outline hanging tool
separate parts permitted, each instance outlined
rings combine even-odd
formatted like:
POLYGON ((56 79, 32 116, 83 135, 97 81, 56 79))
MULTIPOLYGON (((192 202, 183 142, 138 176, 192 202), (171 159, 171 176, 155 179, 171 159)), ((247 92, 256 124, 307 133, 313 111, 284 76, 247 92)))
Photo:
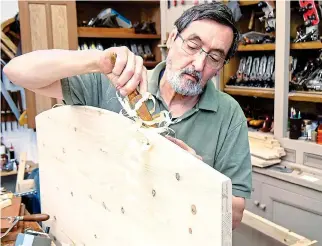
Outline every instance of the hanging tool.
MULTIPOLYGON (((137 111, 137 113, 140 118, 145 121, 152 121, 153 119, 152 115, 151 115, 149 110, 145 102, 143 102, 141 106, 137 111)), ((136 104, 142 97, 138 91, 137 89, 132 92, 132 93, 128 95, 128 99, 130 104, 132 108, 134 108, 136 104)), ((110 59, 112 64, 115 65, 116 60, 117 56, 114 52, 112 55, 111 53, 110 59)), ((155 124, 151 126, 156 128, 156 124, 155 124)))
POLYGON ((49 220, 50 216, 46 214, 30 214, 32 215, 17 216, 1 217, 1 220, 9 220, 12 225, 9 227, 5 233, 1 234, 1 239, 7 235, 12 229, 15 225, 16 226, 19 221, 33 221, 37 222, 49 220))

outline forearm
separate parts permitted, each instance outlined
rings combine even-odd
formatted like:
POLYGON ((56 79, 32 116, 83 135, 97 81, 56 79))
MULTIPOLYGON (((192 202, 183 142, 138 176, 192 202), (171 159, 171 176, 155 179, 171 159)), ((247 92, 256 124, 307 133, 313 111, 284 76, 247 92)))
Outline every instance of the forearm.
POLYGON ((232 221, 233 219, 232 228, 233 229, 234 229, 238 227, 241 222, 243 215, 243 214, 245 207, 245 199, 240 197, 237 197, 233 196, 232 199, 232 212, 233 216, 232 221))
POLYGON ((4 68, 4 72, 12 82, 25 88, 30 89, 38 89, 46 87, 63 78, 86 73, 99 72, 99 66, 98 64, 102 51, 98 50, 87 50, 83 51, 61 50, 54 49, 52 50, 38 50, 16 57, 9 62, 4 68))

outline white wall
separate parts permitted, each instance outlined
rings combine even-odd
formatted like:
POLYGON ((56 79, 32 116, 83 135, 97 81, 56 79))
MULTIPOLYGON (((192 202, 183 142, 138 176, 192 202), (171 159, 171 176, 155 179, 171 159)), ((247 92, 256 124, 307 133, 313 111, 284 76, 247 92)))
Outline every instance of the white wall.
POLYGON ((18 9, 18 0, 1 0, 1 23, 6 20, 13 17, 17 14, 19 10, 18 9))

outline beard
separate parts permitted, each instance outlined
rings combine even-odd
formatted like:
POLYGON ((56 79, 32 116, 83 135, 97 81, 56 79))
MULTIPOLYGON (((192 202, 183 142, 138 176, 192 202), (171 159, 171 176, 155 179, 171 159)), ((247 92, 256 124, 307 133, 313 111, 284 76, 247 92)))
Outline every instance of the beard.
POLYGON ((186 96, 195 96, 200 94, 203 92, 202 73, 197 71, 192 68, 184 68, 178 71, 173 72, 171 69, 172 62, 170 61, 172 60, 168 60, 167 65, 168 66, 167 73, 167 80, 168 82, 172 87, 176 93, 186 96), (185 74, 193 77, 194 79, 185 78, 185 74))

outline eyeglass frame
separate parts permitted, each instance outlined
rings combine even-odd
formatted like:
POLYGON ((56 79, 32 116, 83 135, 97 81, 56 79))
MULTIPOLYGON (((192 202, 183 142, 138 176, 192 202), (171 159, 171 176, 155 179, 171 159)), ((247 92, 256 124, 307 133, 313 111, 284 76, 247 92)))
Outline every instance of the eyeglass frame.
MULTIPOLYGON (((187 53, 189 55, 193 55, 191 54, 189 54, 183 47, 184 43, 188 41, 192 41, 190 40, 184 39, 180 33, 178 31, 176 37, 178 37, 179 36, 182 41, 181 49, 187 53)), ((209 52, 207 52, 200 46, 199 52, 198 50, 195 54, 192 54, 194 55, 198 53, 198 51, 200 55, 203 51, 206 55, 206 58, 212 54, 209 54, 209 52)), ((217 70, 221 69, 224 65, 228 63, 229 60, 225 59, 222 57, 218 55, 219 58, 223 60, 223 61, 222 65, 218 68, 217 69, 217 70)))

